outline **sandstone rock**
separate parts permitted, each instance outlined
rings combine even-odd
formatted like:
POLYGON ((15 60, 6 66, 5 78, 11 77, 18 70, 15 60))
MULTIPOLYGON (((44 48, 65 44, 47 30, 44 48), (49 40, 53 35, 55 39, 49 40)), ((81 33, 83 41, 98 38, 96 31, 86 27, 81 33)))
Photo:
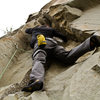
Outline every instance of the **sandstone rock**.
POLYGON ((17 95, 11 94, 13 95, 10 95, 4 98, 3 100, 18 100, 16 96, 17 95))
POLYGON ((76 36, 78 40, 78 41, 82 41, 88 37, 90 36, 88 35, 91 35, 95 32, 99 32, 100 34, 100 28, 99 30, 100 24, 100 22, 98 21, 100 17, 99 10, 100 9, 100 5, 98 6, 97 6, 94 8, 88 10, 84 12, 82 16, 79 18, 75 20, 70 24, 72 24, 71 27, 72 30, 74 35, 76 35, 76 36), (83 37, 84 38, 79 38, 79 37, 83 37))
POLYGON ((82 10, 86 10, 90 8, 94 7, 99 4, 100 4, 100 1, 98 0, 84 0, 86 1, 80 0, 69 0, 67 3, 69 6, 77 8, 82 10))
POLYGON ((97 20, 100 20, 100 14, 99 13, 100 5, 96 7, 89 10, 85 11, 83 15, 79 18, 74 21, 73 20, 72 26, 73 28, 83 31, 98 31, 99 30, 100 22, 97 20))
POLYGON ((99 31, 99 24, 100 24, 98 20, 100 19, 99 9, 100 7, 99 3, 100 1, 98 0, 86 0, 88 1, 82 0, 52 0, 52 1, 41 9, 38 13, 30 15, 27 21, 27 23, 17 30, 15 34, 5 36, 0 39, 0 73, 1 73, 7 64, 9 62, 10 58, 16 49, 16 45, 18 45, 18 51, 12 60, 2 78, 0 81, 0 100, 53 100, 67 100, 65 99, 72 100, 99 100, 100 96, 100 80, 99 82, 100 75, 98 72, 98 68, 96 69, 97 71, 93 70, 94 65, 95 66, 100 66, 99 59, 100 61, 100 49, 88 53, 83 56, 72 66, 67 66, 60 64, 56 62, 53 62, 49 69, 46 71, 44 91, 38 91, 31 93, 33 94, 29 93, 21 92, 21 89, 27 84, 29 80, 29 76, 32 66, 33 61, 32 60, 31 56, 33 51, 30 47, 29 45, 31 37, 30 35, 25 34, 25 29, 30 27, 34 27, 38 25, 39 25, 39 23, 38 19, 41 18, 41 19, 45 16, 52 22, 52 26, 63 34, 67 34, 68 36, 69 41, 65 44, 60 43, 65 47, 66 50, 70 50, 83 41, 91 35, 96 31, 100 34, 99 31), (95 8, 90 8, 93 7, 95 8))
POLYGON ((32 100, 34 99, 37 100, 49 100, 48 96, 47 96, 46 92, 35 92, 32 94, 31 95, 32 100))
POLYGON ((68 21, 68 22, 72 21, 77 18, 81 16, 82 12, 81 10, 74 8, 70 8, 72 7, 65 5, 60 5, 62 4, 58 5, 52 6, 50 8, 50 13, 49 11, 50 16, 54 17, 57 21, 59 21, 60 24, 61 22, 62 21, 68 21), (64 17, 65 20, 63 20, 64 17))
POLYGON ((38 11, 37 13, 30 14, 26 22, 26 23, 32 21, 32 19, 36 19, 34 18, 38 17, 39 13, 38 15, 38 11))
POLYGON ((99 66, 100 62, 99 64, 100 57, 99 59, 100 53, 100 52, 99 52, 95 54, 83 63, 80 67, 80 68, 76 74, 74 74, 71 80, 70 89, 70 94, 71 100, 93 100, 91 99, 96 100, 92 98, 96 98, 96 95, 94 94, 97 94, 100 88, 100 84, 99 80, 100 76, 96 71, 92 70, 92 67, 96 65, 97 63, 99 66))

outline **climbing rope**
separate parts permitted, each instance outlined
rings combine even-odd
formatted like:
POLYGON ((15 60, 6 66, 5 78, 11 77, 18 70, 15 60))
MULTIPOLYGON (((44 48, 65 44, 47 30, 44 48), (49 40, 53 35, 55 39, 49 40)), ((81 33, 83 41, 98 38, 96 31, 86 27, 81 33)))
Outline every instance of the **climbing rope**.
POLYGON ((3 71, 0 75, 0 81, 5 72, 11 62, 17 51, 17 48, 11 57, 9 61, 3 71))
MULTIPOLYGON (((10 59, 4 69, 0 75, 0 81, 3 76, 9 65, 16 54, 18 50, 22 51, 26 51, 26 50, 19 48, 18 49, 18 45, 15 45, 16 50, 15 51, 12 55, 10 59)), ((33 53, 28 51, 27 51, 27 53, 33 53)))

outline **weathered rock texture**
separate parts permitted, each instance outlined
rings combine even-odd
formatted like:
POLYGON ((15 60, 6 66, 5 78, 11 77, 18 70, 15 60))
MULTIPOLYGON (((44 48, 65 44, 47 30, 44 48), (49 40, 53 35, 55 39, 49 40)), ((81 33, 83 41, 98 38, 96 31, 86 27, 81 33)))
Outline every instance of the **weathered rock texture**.
POLYGON ((49 69, 46 71, 45 80, 45 90, 32 93, 33 94, 29 93, 21 92, 21 89, 28 83, 29 79, 29 75, 32 65, 33 62, 31 56, 33 51, 30 47, 29 44, 31 37, 32 36, 25 34, 25 29, 29 27, 33 27, 39 24, 39 20, 37 19, 43 18, 43 16, 47 17, 52 23, 51 22, 52 27, 67 35, 69 41, 65 44, 60 44, 64 46, 66 50, 70 50, 71 49, 79 44, 94 33, 94 32, 98 32, 99 36, 100 34, 100 20, 100 13, 99 15, 100 9, 100 1, 98 0, 52 0, 51 2, 46 5, 37 13, 31 14, 27 20, 26 24, 22 26, 11 34, 9 34, 5 36, 0 39, 0 74, 2 73, 15 51, 16 49, 17 51, 14 57, 0 80, 0 100, 100 100, 100 52, 99 48, 91 52, 86 53, 86 54, 79 59, 73 66, 70 66, 62 65, 56 62, 53 62, 49 69))

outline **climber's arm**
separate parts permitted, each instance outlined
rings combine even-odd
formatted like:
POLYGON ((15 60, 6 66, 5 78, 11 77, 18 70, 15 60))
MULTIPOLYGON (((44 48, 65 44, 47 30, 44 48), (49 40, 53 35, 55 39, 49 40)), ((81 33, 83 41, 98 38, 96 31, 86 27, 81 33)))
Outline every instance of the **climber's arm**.
POLYGON ((67 38, 66 35, 64 35, 59 32, 57 32, 54 28, 53 32, 54 36, 60 38, 65 42, 67 42, 67 38))
POLYGON ((34 48, 34 45, 36 42, 37 41, 36 34, 32 34, 32 38, 30 43, 30 47, 33 48, 34 48))
POLYGON ((28 28, 24 31, 28 34, 32 34, 33 28, 28 28))

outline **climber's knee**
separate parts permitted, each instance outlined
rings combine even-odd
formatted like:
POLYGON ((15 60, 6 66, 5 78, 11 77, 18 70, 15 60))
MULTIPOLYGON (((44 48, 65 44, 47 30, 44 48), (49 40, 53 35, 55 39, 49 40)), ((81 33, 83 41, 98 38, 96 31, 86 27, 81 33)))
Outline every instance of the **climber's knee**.
POLYGON ((47 55, 45 51, 43 50, 39 50, 35 52, 33 56, 34 61, 40 61, 42 63, 46 63, 46 55, 47 55))

